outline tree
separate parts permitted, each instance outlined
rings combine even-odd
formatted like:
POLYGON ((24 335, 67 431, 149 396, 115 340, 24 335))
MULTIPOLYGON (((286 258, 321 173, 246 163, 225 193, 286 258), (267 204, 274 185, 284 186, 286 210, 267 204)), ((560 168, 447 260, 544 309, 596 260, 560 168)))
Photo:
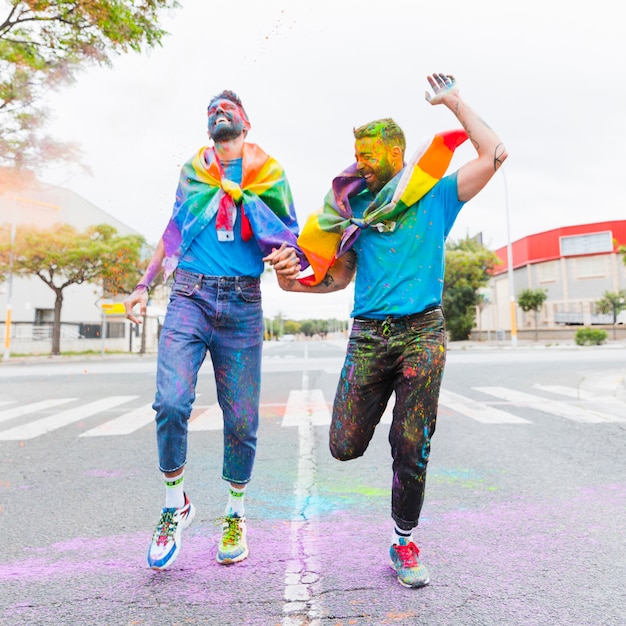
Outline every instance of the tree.
POLYGON ((547 291, 543 289, 538 289, 534 290, 530 289, 523 289, 518 295, 518 304, 522 310, 526 313, 530 311, 534 311, 535 329, 535 340, 538 340, 538 314, 548 296, 547 291))
POLYGON ((133 51, 137 52, 159 45, 166 32, 158 26, 158 17, 161 10, 179 7, 178 0, 136 0, 129 2, 110 0, 7 0, 0 5, 6 12, 0 23, 0 112, 3 116, 0 131, 0 165, 10 166, 20 169, 36 164, 40 171, 42 163, 69 162, 76 158, 79 151, 75 144, 60 141, 43 134, 47 110, 41 104, 47 91, 72 82, 79 70, 89 64, 110 65, 113 55, 133 51))
MULTIPOLYGON (((64 289, 73 284, 92 283, 101 283, 105 295, 130 292, 141 271, 143 238, 137 235, 117 236, 115 227, 104 224, 90 227, 81 233, 71 226, 60 224, 49 230, 31 229, 18 229, 13 249, 12 273, 18 276, 35 276, 44 282, 55 294, 52 346, 51 355, 60 355, 61 314, 64 289)), ((2 268, 9 256, 10 243, 0 240, 0 274, 7 271, 6 265, 2 268)))
POLYGON ((613 335, 614 340, 616 337, 616 324, 618 315, 622 310, 626 310, 626 290, 621 290, 617 292, 611 292, 605 291, 602 298, 595 303, 598 311, 603 314, 612 313, 613 335))
POLYGON ((468 237, 457 242, 447 241, 445 255, 445 273, 443 295, 443 307, 445 312, 447 328, 450 333, 451 340, 463 340, 469 338, 471 331, 475 324, 475 308, 483 299, 478 290, 489 282, 490 272, 499 262, 497 255, 472 238, 468 237))

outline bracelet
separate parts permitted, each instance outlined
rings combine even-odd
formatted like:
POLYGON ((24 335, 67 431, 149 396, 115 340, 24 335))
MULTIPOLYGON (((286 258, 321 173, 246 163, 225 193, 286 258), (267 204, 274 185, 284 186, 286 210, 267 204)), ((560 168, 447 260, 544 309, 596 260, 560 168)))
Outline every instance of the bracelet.
POLYGON ((150 291, 150 286, 144 283, 139 283, 135 286, 134 290, 140 289, 144 289, 149 293, 150 291))

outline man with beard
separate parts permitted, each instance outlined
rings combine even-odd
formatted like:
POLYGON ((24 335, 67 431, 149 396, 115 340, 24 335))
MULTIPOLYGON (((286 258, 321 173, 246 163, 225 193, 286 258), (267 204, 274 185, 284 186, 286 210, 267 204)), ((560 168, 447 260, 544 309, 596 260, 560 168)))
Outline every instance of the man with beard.
POLYGON ((244 500, 245 487, 251 478, 256 449, 259 410, 263 324, 259 278, 264 269, 263 257, 286 242, 295 246, 298 228, 290 187, 280 164, 257 146, 244 140, 251 126, 239 97, 227 89, 211 100, 208 107, 208 134, 214 146, 202 148, 182 167, 172 215, 146 271, 132 294, 125 301, 126 315, 132 322, 141 323, 132 310, 138 303, 140 316, 145 315, 150 284, 163 269, 165 279, 174 274, 170 298, 159 341, 155 399, 154 403, 159 467, 165 479, 165 501, 147 555, 149 567, 160 570, 170 567, 180 552, 183 530, 190 525, 196 510, 185 492, 183 471, 187 460, 188 423, 195 396, 197 376, 208 350, 213 364, 218 402, 223 414, 224 436, 222 478, 229 483, 229 494, 222 522, 222 536, 216 558, 223 565, 244 560, 248 554, 244 500))
POLYGON ((435 423, 446 352, 445 322, 441 305, 443 284, 445 241, 462 206, 484 188, 508 155, 498 137, 461 97, 455 80, 451 75, 433 74, 427 78, 434 94, 426 93, 426 100, 433 105, 442 104, 452 111, 465 130, 441 132, 405 165, 405 136, 393 119, 379 119, 354 130, 356 162, 334 179, 321 213, 311 216, 298 240, 314 270, 313 276, 301 277, 299 259, 292 247, 276 250, 266 258, 278 273, 279 284, 286 291, 324 293, 346 288, 356 273, 352 329, 334 403, 330 434, 330 451, 335 458, 346 461, 364 454, 393 392, 395 401, 389 437, 393 460, 391 514, 394 524, 390 549, 391 564, 401 585, 420 588, 430 581, 413 539, 413 529, 417 527, 424 498, 426 470, 435 423), (456 147, 469 137, 478 155, 451 175, 444 176, 456 147))

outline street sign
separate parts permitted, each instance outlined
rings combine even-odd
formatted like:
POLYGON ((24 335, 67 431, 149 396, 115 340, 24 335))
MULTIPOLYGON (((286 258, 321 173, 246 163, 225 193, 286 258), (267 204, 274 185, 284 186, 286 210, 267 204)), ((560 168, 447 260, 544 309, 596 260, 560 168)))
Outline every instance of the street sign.
POLYGON ((101 308, 105 314, 110 315, 125 315, 125 308, 123 303, 101 303, 101 308))

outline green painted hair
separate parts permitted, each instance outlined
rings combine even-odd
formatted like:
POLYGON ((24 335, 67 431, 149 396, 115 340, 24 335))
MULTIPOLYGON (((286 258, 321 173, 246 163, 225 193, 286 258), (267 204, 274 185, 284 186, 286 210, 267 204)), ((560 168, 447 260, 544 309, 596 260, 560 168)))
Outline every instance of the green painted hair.
POLYGON ((401 148, 403 155, 406 148, 406 142, 404 133, 402 130, 392 118, 384 118, 367 123, 357 128, 353 129, 355 139, 372 138, 380 137, 386 146, 391 147, 397 146, 401 148))

